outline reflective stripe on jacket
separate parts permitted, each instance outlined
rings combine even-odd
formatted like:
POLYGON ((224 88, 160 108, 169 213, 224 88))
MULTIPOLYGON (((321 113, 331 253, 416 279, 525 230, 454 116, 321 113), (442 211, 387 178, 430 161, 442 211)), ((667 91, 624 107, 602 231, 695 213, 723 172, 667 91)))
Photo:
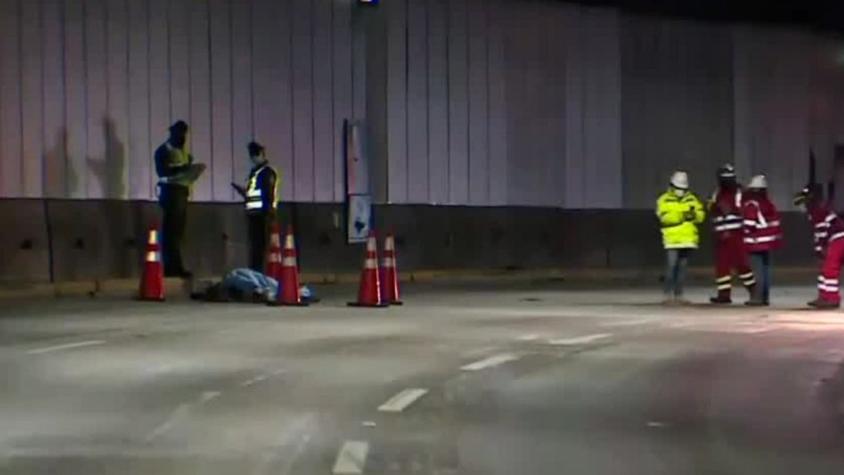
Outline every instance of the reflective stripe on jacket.
POLYGON ((779 214, 773 203, 766 198, 748 200, 743 204, 744 230, 744 241, 746 248, 749 252, 764 252, 779 248, 782 241, 782 231, 779 214))
POLYGON ((656 213, 661 225, 663 244, 665 249, 697 248, 699 243, 699 233, 698 226, 705 220, 705 212, 703 204, 693 193, 687 192, 683 197, 677 197, 671 189, 659 196, 656 205, 656 213), (691 211, 691 220, 687 217, 691 211))
POLYGON ((267 164, 252 169, 247 184, 245 206, 248 212, 267 211, 271 211, 277 208, 276 198, 278 185, 277 174, 274 168, 267 164))

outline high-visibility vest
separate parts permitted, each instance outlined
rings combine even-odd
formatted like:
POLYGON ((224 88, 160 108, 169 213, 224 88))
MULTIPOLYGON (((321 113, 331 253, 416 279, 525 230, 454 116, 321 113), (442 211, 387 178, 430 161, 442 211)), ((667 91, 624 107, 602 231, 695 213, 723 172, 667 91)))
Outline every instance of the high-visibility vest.
POLYGON ((255 211, 263 209, 264 191, 260 185, 261 174, 266 172, 276 174, 276 178, 270 199, 272 210, 275 210, 277 206, 276 200, 278 181, 276 172, 270 165, 265 164, 260 167, 252 171, 249 178, 246 190, 246 200, 245 204, 247 211, 255 211))
POLYGON ((744 241, 746 249, 750 252, 763 252, 772 250, 780 247, 782 239, 782 231, 779 214, 772 202, 763 196, 762 198, 745 200, 743 204, 744 226, 744 241))

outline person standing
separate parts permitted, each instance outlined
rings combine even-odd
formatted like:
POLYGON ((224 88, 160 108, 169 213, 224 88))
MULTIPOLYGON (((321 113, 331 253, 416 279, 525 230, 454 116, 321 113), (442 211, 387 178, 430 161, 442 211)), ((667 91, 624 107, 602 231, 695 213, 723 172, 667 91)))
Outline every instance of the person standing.
POLYGON ((829 203, 824 201, 821 186, 816 184, 810 184, 795 195, 794 204, 804 209, 813 226, 814 234, 815 252, 822 261, 821 271, 818 280, 818 297, 807 304, 819 309, 834 309, 840 307, 840 286, 839 282, 842 263, 844 256, 844 220, 833 211, 829 203))
POLYGON ((699 240, 699 232, 698 227, 705 220, 705 212, 703 204, 689 189, 689 181, 687 173, 682 171, 675 171, 670 180, 669 189, 659 196, 656 205, 656 213, 660 223, 664 249, 666 250, 667 264, 664 279, 664 304, 685 304, 689 302, 683 297, 685 275, 689 258, 693 250, 698 248, 699 240))
POLYGON ((757 281, 756 293, 746 305, 759 306, 765 306, 770 305, 771 267, 771 251, 781 247, 782 237, 782 231, 779 212, 774 204, 769 198, 767 192, 767 181, 765 175, 757 175, 752 178, 749 184, 743 200, 742 212, 744 221, 744 240, 745 246, 750 255, 751 264, 757 281))
POLYGON ((732 282, 732 271, 736 270, 743 284, 752 298, 755 292, 756 283, 744 244, 744 236, 742 212, 742 191, 737 182, 735 170, 732 165, 728 164, 718 169, 718 188, 710 200, 710 210, 715 233, 716 282, 717 296, 710 298, 710 303, 721 304, 732 304, 731 296, 732 282))
POLYGON ((163 213, 162 226, 162 240, 164 271, 166 276, 189 278, 192 274, 185 269, 181 253, 187 218, 187 208, 191 185, 195 179, 190 177, 190 170, 193 163, 193 156, 189 153, 187 145, 189 128, 186 122, 179 120, 169 127, 169 139, 155 150, 154 159, 158 177, 159 203, 163 213))
POLYGON ((258 272, 265 272, 265 259, 270 225, 275 221, 277 206, 277 191, 278 175, 275 169, 269 164, 265 154, 265 147, 254 141, 249 143, 247 147, 249 157, 252 167, 245 187, 232 183, 236 191, 244 198, 248 224, 248 234, 250 250, 249 255, 249 268, 258 272))

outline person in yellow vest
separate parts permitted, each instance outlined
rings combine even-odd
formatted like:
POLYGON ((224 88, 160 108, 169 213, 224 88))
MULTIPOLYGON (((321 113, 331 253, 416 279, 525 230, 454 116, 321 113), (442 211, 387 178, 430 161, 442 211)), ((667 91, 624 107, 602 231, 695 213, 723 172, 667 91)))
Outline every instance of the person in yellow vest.
POLYGON ((275 221, 277 206, 277 193, 278 175, 276 171, 269 163, 266 157, 264 146, 254 141, 247 145, 249 157, 252 167, 245 187, 232 183, 233 188, 244 198, 248 224, 248 234, 250 249, 249 256, 249 266, 253 271, 264 272, 269 230, 271 224, 275 221))
POLYGON ((182 258, 182 250, 187 218, 187 208, 191 185, 199 175, 193 172, 193 157, 187 149, 189 125, 183 121, 178 121, 169 127, 169 139, 157 148, 154 155, 156 171, 159 178, 158 184, 159 204, 162 209, 162 253, 165 275, 169 277, 178 277, 189 278, 192 274, 186 270, 182 258))
POLYGON ((703 204, 696 195, 689 190, 689 179, 687 173, 682 171, 677 171, 671 176, 669 189, 658 198, 656 205, 656 213, 660 223, 663 243, 667 256, 667 264, 664 279, 664 304, 689 304, 683 295, 685 275, 689 258, 693 250, 698 248, 699 240, 699 233, 698 226, 705 221, 705 209, 703 204))

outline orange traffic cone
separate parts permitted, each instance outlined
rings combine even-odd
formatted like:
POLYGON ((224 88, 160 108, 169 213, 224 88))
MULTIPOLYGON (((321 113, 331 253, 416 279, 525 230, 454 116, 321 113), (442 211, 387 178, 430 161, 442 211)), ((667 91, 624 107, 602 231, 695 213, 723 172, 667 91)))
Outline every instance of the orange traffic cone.
POLYGON ((370 233, 367 242, 366 253, 362 271, 357 302, 352 302, 348 303, 349 306, 364 307, 385 307, 388 305, 382 301, 377 258, 377 242, 374 233, 370 233))
POLYGON ((273 305, 292 306, 306 306, 309 304, 302 301, 300 290, 297 256, 294 237, 293 228, 294 227, 290 226, 285 237, 284 247, 281 253, 281 262, 280 273, 277 279, 279 284, 279 288, 276 301, 273 305))
POLYGON ((280 281, 282 268, 282 253, 280 241, 280 226, 276 223, 272 224, 270 238, 270 245, 267 256, 267 260, 265 270, 266 275, 272 278, 280 281))
POLYGON ((165 291, 163 271, 163 265, 161 261, 161 250, 158 238, 158 229, 154 226, 149 229, 148 235, 148 239, 140 284, 139 298, 142 300, 155 301, 164 301, 165 297, 165 291))
POLYGON ((400 299, 399 282, 394 238, 392 234, 388 234, 385 239, 384 248, 382 259, 382 266, 384 290, 383 300, 390 305, 402 305, 403 303, 400 299))

